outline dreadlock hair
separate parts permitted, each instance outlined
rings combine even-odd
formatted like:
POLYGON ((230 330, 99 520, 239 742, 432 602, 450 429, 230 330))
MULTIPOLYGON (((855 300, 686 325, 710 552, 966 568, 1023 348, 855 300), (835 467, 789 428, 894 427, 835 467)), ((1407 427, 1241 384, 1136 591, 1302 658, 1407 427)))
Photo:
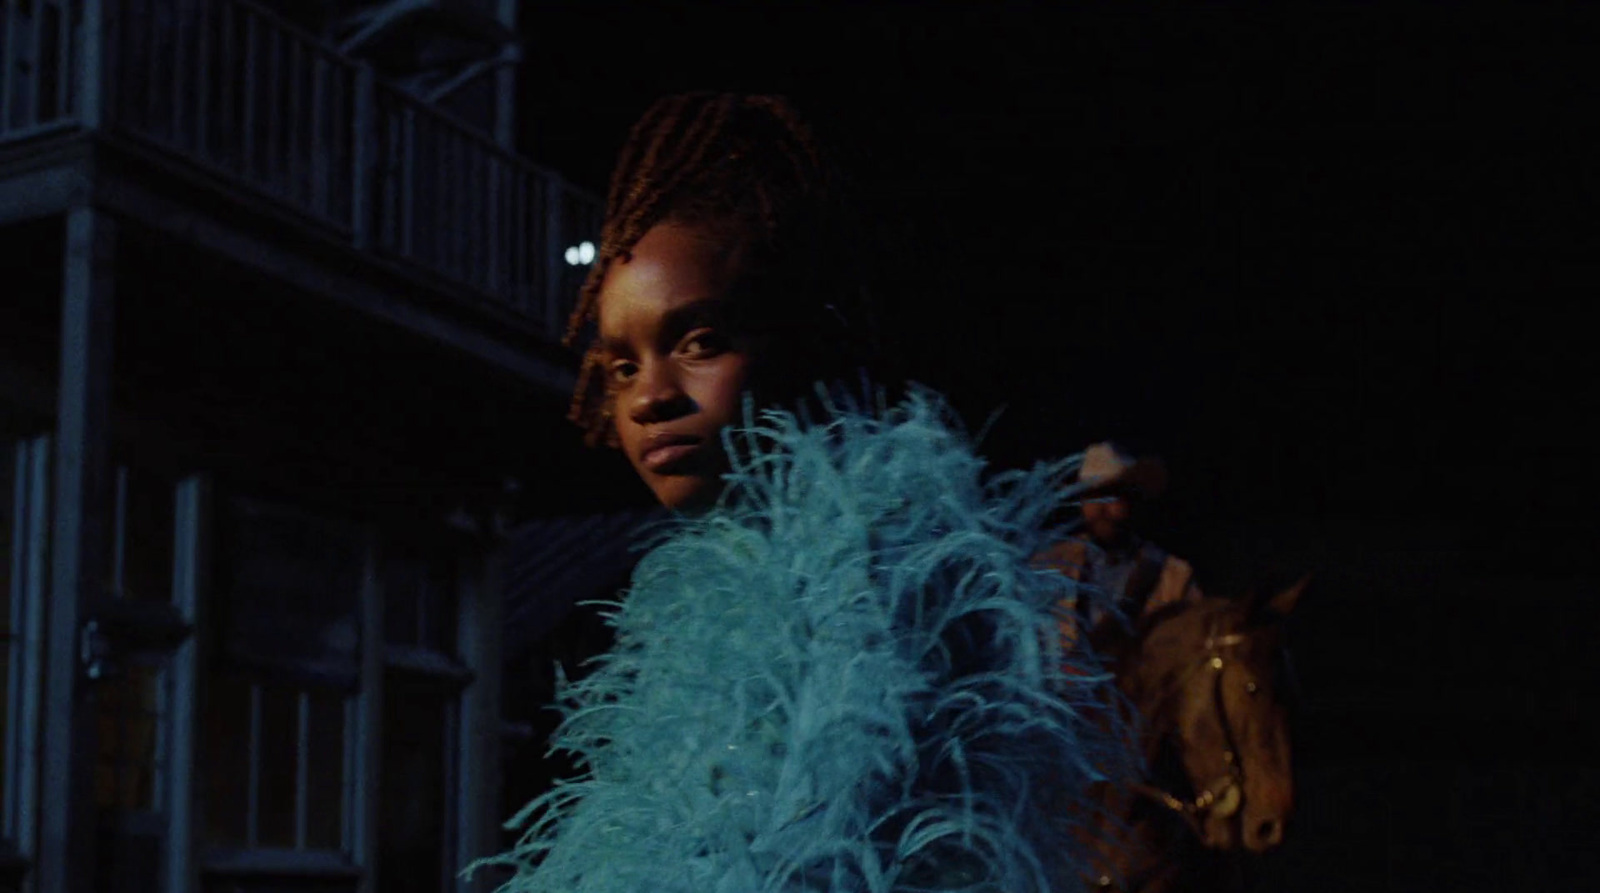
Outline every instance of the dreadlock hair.
MULTIPOLYGON (((658 99, 634 126, 621 152, 610 183, 598 255, 583 285, 562 343, 571 348, 592 339, 602 284, 612 264, 629 253, 651 228, 665 221, 697 226, 746 249, 740 284, 741 318, 777 336, 772 350, 757 363, 769 399, 803 394, 814 381, 841 379, 870 366, 876 342, 867 313, 856 227, 845 203, 839 174, 824 156, 810 128, 786 99, 774 96, 697 92, 658 99)), ((598 347, 586 344, 568 417, 585 430, 587 442, 616 445, 611 396, 598 347)))

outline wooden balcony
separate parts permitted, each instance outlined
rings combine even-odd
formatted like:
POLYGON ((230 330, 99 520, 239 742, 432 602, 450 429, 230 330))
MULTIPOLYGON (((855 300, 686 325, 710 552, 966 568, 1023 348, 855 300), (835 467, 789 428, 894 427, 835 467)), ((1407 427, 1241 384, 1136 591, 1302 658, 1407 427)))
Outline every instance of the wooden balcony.
MULTIPOLYGON (((374 75, 372 70, 250 0, 0 0, 0 222, 52 214, 86 201, 125 216, 160 221, 178 239, 204 242, 247 218, 272 218, 275 229, 252 249, 235 244, 231 253, 304 252, 300 245, 330 248, 411 288, 447 294, 458 309, 474 308, 546 342, 558 331, 584 270, 566 262, 567 248, 599 237, 601 201, 374 75), (187 217, 195 207, 210 207, 210 217, 187 217)), ((341 258, 332 265, 349 273, 351 265, 341 258)), ((364 270, 351 278, 372 281, 364 270)))

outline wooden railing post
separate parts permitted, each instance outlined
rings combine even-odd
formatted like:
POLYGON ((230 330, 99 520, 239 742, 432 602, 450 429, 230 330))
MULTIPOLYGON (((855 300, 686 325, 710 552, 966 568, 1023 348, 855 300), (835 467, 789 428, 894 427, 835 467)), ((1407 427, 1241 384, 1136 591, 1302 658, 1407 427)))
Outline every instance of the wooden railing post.
POLYGON ((356 70, 352 108, 352 117, 351 226, 355 247, 364 250, 371 246, 372 236, 371 229, 375 221, 373 210, 379 185, 378 166, 380 155, 376 108, 376 75, 370 63, 360 62, 356 70))
POLYGON ((98 129, 109 123, 107 93, 111 80, 108 69, 114 58, 109 45, 116 17, 115 0, 83 0, 83 19, 78 57, 80 82, 76 97, 78 118, 85 128, 98 129))
POLYGON ((543 191, 545 231, 542 293, 539 297, 546 331, 555 336, 563 331, 558 296, 564 276, 566 227, 564 208, 566 186, 563 178, 553 172, 544 175, 546 187, 543 191))

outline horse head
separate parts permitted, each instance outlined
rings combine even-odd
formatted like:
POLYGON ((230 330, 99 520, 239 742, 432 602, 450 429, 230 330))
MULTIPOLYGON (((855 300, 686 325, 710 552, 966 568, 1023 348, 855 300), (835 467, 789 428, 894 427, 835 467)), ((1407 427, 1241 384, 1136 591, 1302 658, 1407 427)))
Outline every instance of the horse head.
POLYGON ((1287 671, 1284 625, 1310 578, 1275 593, 1238 599, 1206 598, 1173 606, 1148 616, 1124 645, 1107 649, 1116 659, 1118 683, 1141 716, 1141 744, 1152 775, 1139 791, 1185 818, 1206 848, 1263 852, 1280 844, 1291 811, 1293 794, 1287 690, 1293 683, 1287 671))

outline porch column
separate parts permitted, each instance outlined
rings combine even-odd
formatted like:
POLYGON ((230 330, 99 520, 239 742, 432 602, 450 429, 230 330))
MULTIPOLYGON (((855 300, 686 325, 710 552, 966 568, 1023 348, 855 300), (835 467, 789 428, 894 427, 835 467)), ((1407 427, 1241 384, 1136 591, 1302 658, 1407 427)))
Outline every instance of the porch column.
POLYGON ((111 525, 112 480, 109 441, 115 223, 100 210, 79 206, 67 214, 61 324, 60 366, 54 464, 54 504, 42 739, 37 890, 67 893, 89 893, 95 862, 95 811, 93 777, 95 757, 96 693, 81 675, 80 640, 83 616, 106 594, 111 525))
MULTIPOLYGON (((501 823, 510 816, 502 811, 500 739, 503 727, 501 695, 502 656, 501 637, 504 592, 503 577, 505 550, 503 541, 482 544, 476 552, 472 572, 465 575, 458 589, 460 609, 457 646, 460 656, 473 674, 473 682, 463 691, 459 743, 459 801, 458 857, 463 866, 474 859, 497 854, 501 851, 501 823)), ((492 888, 493 872, 478 872, 472 881, 460 880, 455 893, 488 893, 492 888)))

